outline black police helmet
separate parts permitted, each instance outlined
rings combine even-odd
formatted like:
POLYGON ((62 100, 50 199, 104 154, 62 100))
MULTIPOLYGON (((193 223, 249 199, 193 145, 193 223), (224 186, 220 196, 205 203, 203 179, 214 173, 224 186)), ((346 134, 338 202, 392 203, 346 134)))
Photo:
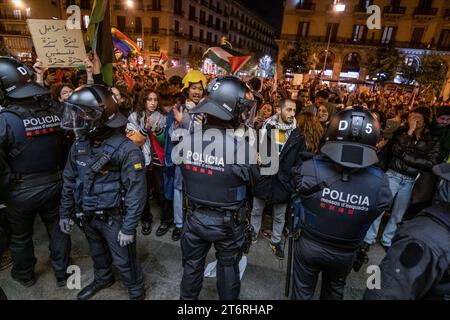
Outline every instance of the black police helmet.
POLYGON ((83 128, 92 132, 103 127, 118 128, 125 126, 128 121, 126 117, 119 112, 118 104, 110 89, 102 85, 95 84, 93 85, 85 85, 76 89, 65 104, 69 109, 75 107, 83 110, 86 114, 93 115, 91 119, 92 121, 88 127, 83 128))
POLYGON ((13 99, 22 99, 49 94, 49 90, 38 84, 34 81, 34 74, 31 69, 20 61, 9 57, 0 57, 0 89, 4 98, 7 97, 13 99))
POLYGON ((225 76, 223 77, 218 77, 211 82, 207 88, 208 96, 202 101, 190 112, 194 114, 204 113, 225 121, 238 121, 241 113, 252 108, 257 101, 247 100, 245 96, 247 92, 251 91, 247 84, 236 77, 232 76, 225 76))
POLYGON ((361 106, 354 106, 343 110, 332 117, 327 131, 326 144, 322 147, 321 151, 333 161, 342 166, 352 168, 365 168, 377 163, 379 161, 376 152, 376 145, 380 138, 380 125, 378 121, 372 113, 368 109, 361 106))

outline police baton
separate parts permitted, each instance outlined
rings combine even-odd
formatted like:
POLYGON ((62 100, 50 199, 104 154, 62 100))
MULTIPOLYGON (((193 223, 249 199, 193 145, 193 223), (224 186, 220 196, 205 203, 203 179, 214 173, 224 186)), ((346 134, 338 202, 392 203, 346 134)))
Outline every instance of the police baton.
POLYGON ((294 217, 295 213, 293 207, 293 201, 291 198, 291 201, 288 206, 289 210, 288 215, 288 227, 289 231, 288 236, 288 251, 287 272, 286 276, 285 297, 289 297, 290 293, 291 283, 292 268, 293 260, 293 253, 294 231, 294 217))
POLYGON ((128 254, 130 261, 130 266, 132 279, 131 279, 134 284, 137 280, 136 269, 136 241, 137 239, 135 234, 135 241, 127 246, 128 254))

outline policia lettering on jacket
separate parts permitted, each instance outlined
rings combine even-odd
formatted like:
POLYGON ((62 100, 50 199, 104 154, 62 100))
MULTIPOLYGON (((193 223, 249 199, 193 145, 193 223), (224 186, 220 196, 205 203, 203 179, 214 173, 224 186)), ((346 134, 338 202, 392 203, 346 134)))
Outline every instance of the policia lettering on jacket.
POLYGON ((373 166, 378 160, 375 149, 379 136, 379 123, 367 108, 356 106, 344 110, 333 117, 327 133, 327 141, 321 151, 323 155, 314 157, 295 169, 294 183, 298 194, 293 203, 299 222, 300 236, 295 245, 293 299, 312 299, 319 273, 322 273, 322 282, 321 299, 342 299, 347 277, 351 270, 358 250, 371 223, 388 208, 392 198, 387 177, 382 170, 373 166))

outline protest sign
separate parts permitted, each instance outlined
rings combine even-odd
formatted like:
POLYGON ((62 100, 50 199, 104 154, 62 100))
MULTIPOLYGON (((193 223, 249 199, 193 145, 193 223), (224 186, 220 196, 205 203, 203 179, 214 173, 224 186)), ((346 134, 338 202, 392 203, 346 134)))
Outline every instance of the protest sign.
POLYGON ((84 61, 87 57, 83 38, 82 31, 78 29, 67 29, 67 20, 51 20, 29 19, 27 21, 34 45, 38 57, 43 63, 44 67, 49 68, 78 67, 84 64, 84 61))

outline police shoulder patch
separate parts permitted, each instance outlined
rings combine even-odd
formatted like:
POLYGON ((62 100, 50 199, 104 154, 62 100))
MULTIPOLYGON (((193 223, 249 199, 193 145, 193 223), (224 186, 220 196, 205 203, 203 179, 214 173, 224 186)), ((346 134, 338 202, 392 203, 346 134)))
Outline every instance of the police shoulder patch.
POLYGON ((137 171, 141 171, 143 170, 143 166, 141 162, 137 163, 135 163, 134 166, 134 170, 137 171))
POLYGON ((402 253, 400 257, 400 261, 402 265, 409 269, 413 268, 414 267, 419 263, 422 258, 424 254, 424 250, 423 246, 416 242, 411 242, 406 246, 402 253))

